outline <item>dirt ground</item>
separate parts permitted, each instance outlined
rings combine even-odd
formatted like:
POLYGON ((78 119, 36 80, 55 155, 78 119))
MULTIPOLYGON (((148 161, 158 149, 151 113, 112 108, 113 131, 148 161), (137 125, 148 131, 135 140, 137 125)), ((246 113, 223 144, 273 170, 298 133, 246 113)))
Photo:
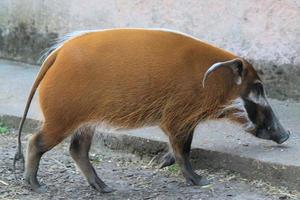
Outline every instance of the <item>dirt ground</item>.
MULTIPOLYGON (((35 193, 21 180, 22 174, 18 172, 16 180, 12 172, 12 159, 15 152, 16 144, 16 134, 12 130, 11 133, 0 134, 0 199, 102 199, 192 199, 215 200, 271 200, 300 199, 297 193, 288 191, 283 188, 276 188, 260 181, 248 181, 239 177, 239 175, 223 171, 216 172, 212 172, 208 170, 197 171, 198 173, 205 174, 212 182, 211 186, 204 188, 186 185, 176 165, 162 170, 157 169, 157 164, 148 158, 141 158, 137 155, 113 151, 104 147, 100 149, 92 149, 91 154, 91 159, 100 177, 110 186, 117 190, 109 194, 102 194, 95 191, 89 186, 84 178, 76 168, 68 152, 68 146, 67 142, 63 143, 44 155, 40 167, 38 178, 48 189, 46 193, 40 194, 35 193)), ((26 134, 24 141, 29 137, 26 134)))

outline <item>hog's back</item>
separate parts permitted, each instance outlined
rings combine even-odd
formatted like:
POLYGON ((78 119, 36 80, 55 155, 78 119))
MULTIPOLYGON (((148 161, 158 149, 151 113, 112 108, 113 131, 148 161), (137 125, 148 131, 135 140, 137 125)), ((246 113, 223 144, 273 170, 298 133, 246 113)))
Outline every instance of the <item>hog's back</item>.
POLYGON ((202 89, 201 81, 204 73, 209 66, 219 60, 231 59, 233 55, 224 51, 188 37, 178 34, 160 31, 132 30, 112 30, 106 31, 92 32, 67 41, 60 49, 56 59, 41 83, 39 91, 40 105, 46 120, 66 121, 74 123, 105 122, 120 127, 135 128, 146 124, 153 125, 159 123, 167 110, 176 104, 180 106, 189 105, 193 100, 201 101, 202 89))

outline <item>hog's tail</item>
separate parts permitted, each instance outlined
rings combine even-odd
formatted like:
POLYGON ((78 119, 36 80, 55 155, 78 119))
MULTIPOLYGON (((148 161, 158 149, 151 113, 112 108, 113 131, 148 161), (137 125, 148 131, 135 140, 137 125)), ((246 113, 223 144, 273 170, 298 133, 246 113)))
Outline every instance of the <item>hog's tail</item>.
POLYGON ((17 151, 14 158, 13 163, 13 169, 14 173, 15 171, 16 162, 20 160, 21 160, 22 168, 23 171, 25 167, 24 166, 25 164, 24 157, 22 149, 21 136, 21 134, 25 120, 27 116, 29 108, 35 93, 40 83, 51 66, 52 66, 56 59, 59 49, 60 48, 57 48, 49 54, 49 55, 44 61, 42 64, 40 69, 36 77, 34 82, 27 100, 25 108, 20 124, 19 124, 17 145, 17 151))

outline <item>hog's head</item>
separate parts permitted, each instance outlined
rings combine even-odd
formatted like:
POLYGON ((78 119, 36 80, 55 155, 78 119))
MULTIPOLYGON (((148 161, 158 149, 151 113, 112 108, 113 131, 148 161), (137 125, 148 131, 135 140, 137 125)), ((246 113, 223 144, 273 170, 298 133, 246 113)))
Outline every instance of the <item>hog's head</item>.
POLYGON ((289 138, 291 132, 285 130, 274 113, 266 97, 264 86, 261 80, 250 63, 245 60, 240 58, 238 58, 231 60, 217 63, 211 66, 206 72, 203 79, 203 87, 208 76, 216 71, 220 68, 227 68, 232 70, 232 80, 233 87, 230 102, 223 107, 222 112, 226 114, 224 116, 241 124, 244 126, 246 131, 251 133, 258 138, 275 141, 276 143, 281 144, 289 138))

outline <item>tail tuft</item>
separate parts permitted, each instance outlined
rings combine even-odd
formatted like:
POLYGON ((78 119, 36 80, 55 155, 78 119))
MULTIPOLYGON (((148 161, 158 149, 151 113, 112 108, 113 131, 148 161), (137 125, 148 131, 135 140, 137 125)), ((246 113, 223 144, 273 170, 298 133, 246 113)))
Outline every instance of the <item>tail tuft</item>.
MULTIPOLYGON (((15 155, 13 161, 13 172, 15 175, 16 178, 16 164, 19 160, 21 163, 21 172, 24 172, 25 168, 25 161, 23 153, 21 148, 18 148, 18 150, 15 155)), ((21 147, 20 145, 19 147, 21 147)))

